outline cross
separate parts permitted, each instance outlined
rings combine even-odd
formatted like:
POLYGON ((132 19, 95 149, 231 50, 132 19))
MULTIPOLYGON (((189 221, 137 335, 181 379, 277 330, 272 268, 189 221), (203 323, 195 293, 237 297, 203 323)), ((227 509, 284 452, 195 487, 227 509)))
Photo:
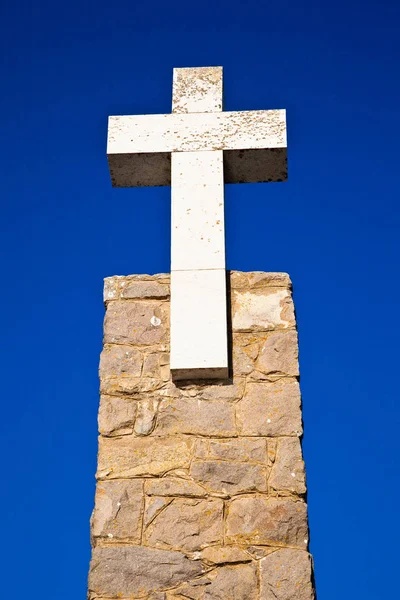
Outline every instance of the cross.
POLYGON ((217 67, 174 69, 172 114, 109 117, 107 154, 113 187, 156 186, 171 185, 171 345, 170 368, 174 379, 223 379, 228 377, 227 305, 225 258, 224 205, 224 183, 238 183, 280 181, 286 180, 286 123, 284 110, 222 112, 222 67, 217 67))

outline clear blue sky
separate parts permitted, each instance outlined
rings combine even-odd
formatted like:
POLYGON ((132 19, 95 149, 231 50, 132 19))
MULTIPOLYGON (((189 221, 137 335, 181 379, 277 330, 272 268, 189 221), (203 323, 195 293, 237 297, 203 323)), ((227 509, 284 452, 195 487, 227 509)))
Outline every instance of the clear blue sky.
POLYGON ((102 278, 114 274, 167 272, 169 268, 169 189, 112 190, 105 155, 107 115, 170 112, 172 67, 224 65, 225 110, 284 108, 288 110, 289 183, 226 186, 227 268, 289 272, 293 280, 300 337, 301 380, 305 427, 304 448, 308 477, 311 538, 319 600, 377 600, 395 597, 398 589, 399 485, 399 246, 399 12, 394 1, 294 1, 135 2, 10 0, 1 7, 1 138, 2 362, 2 503, 3 524, 2 597, 17 600, 68 600, 85 597, 89 554, 89 518, 93 504, 98 396, 97 369, 102 337, 102 278))

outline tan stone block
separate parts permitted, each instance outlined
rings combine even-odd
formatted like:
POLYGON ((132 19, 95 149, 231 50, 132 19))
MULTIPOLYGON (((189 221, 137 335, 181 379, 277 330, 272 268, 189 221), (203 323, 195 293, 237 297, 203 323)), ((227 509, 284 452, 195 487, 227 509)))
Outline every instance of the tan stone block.
POLYGON ((314 600, 315 596, 312 581, 312 560, 310 555, 306 551, 293 549, 287 548, 276 551, 260 561, 260 600, 314 600))
POLYGON ((124 435, 130 435, 133 431, 134 423, 137 410, 137 402, 129 399, 112 396, 105 396, 101 396, 98 417, 99 432, 103 435, 107 436, 124 435))
POLYGON ((150 496, 158 496, 175 497, 179 496, 198 497, 205 497, 207 494, 206 490, 197 483, 193 481, 179 478, 163 477, 164 478, 150 479, 145 482, 145 493, 150 496))
POLYGON ((211 546, 201 551, 201 559, 207 563, 212 564, 240 563, 251 562, 252 558, 246 551, 240 548, 231 546, 211 546))
POLYGON ((160 395, 168 395, 168 391, 165 383, 159 379, 149 378, 131 377, 122 376, 124 377, 110 378, 102 379, 100 383, 101 392, 104 394, 115 395, 121 394, 133 396, 144 393, 155 392, 160 395))
POLYGON ((158 435, 191 434, 209 436, 234 436, 236 432, 234 413, 234 406, 226 401, 206 401, 195 398, 170 398, 162 401, 159 408, 159 412, 157 424, 154 434, 158 435))
POLYGON ((291 281, 289 276, 287 273, 273 272, 248 272, 230 271, 230 283, 232 289, 253 288, 264 287, 291 287, 291 281))
POLYGON ((101 379, 112 379, 124 377, 141 377, 143 358, 140 351, 127 345, 106 344, 103 349, 100 358, 99 374, 101 379))
POLYGON ((259 331, 265 331, 277 329, 284 329, 295 326, 294 309, 290 291, 286 288, 264 288, 253 292, 245 291, 234 291, 232 299, 232 323, 234 332, 259 331))
POLYGON ((251 373, 254 369, 254 360, 247 354, 245 349, 237 345, 234 345, 232 351, 233 374, 237 376, 242 375, 247 375, 251 373))
POLYGON ((169 286, 163 284, 156 281, 127 281, 121 290, 120 297, 126 299, 134 299, 151 298, 155 299, 164 298, 168 298, 170 294, 169 286))
POLYGON ((267 488, 266 484, 267 480, 267 472, 266 468, 258 464, 242 463, 223 461, 204 460, 192 462, 190 472, 191 477, 206 487, 209 491, 226 495, 231 495, 239 493, 254 491, 265 491, 267 488))
POLYGON ((201 574, 202 568, 200 561, 192 561, 188 559, 181 553, 137 546, 129 547, 124 546, 118 547, 93 548, 91 567, 89 577, 89 590, 98 597, 119 598, 142 598, 153 592, 162 591, 176 586, 201 574))
POLYGON ((161 399, 149 397, 138 402, 138 407, 137 414, 134 427, 134 432, 138 435, 149 435, 155 426, 158 407, 161 399))
POLYGON ((91 530, 94 538, 120 539, 127 539, 134 543, 140 543, 141 533, 141 525, 143 502, 143 481, 139 480, 125 481, 127 480, 116 480, 110 481, 98 482, 96 490, 95 507, 91 521, 91 530))
POLYGON ((268 482, 270 490, 281 495, 290 494, 295 494, 302 495, 306 492, 304 463, 302 457, 301 444, 299 438, 286 437, 279 438, 275 460, 268 482))
POLYGON ((226 519, 226 543, 250 544, 283 545, 296 546, 303 549, 307 549, 308 541, 307 508, 305 503, 284 499, 268 498, 261 496, 238 497, 230 502, 226 519))
POLYGON ((115 343, 139 345, 147 345, 165 342, 169 339, 168 329, 169 327, 169 308, 167 304, 150 301, 146 302, 142 301, 137 302, 136 301, 112 301, 108 303, 107 310, 104 322, 104 343, 115 343))
POLYGON ((198 499, 176 498, 158 514, 144 532, 143 540, 146 545, 158 548, 172 548, 190 552, 202 549, 206 546, 222 542, 223 528, 223 502, 218 499, 198 499))
POLYGON ((220 382, 208 385, 204 384, 201 385, 189 383, 179 387, 182 396, 192 398, 197 397, 206 400, 220 400, 235 401, 243 395, 245 383, 244 379, 237 378, 232 382, 220 382))
POLYGON ((258 587, 256 569, 255 565, 245 564, 241 565, 232 565, 216 568, 199 579, 191 581, 170 592, 167 592, 167 600, 181 600, 185 599, 198 600, 258 600, 258 587))
POLYGON ((193 441, 188 439, 141 437, 126 436, 121 438, 99 438, 98 471, 97 476, 101 479, 125 478, 154 475, 161 475, 173 469, 189 467, 192 451, 193 441))
POLYGON ((156 516, 172 501, 171 498, 159 497, 147 497, 145 502, 144 521, 144 525, 146 528, 156 516))
POLYGON ((255 365, 257 370, 265 374, 299 376, 298 359, 298 344, 297 333, 294 329, 288 331, 278 331, 270 333, 265 340, 261 347, 259 355, 255 365))
POLYGON ((275 382, 249 383, 243 398, 236 406, 236 412, 239 434, 246 436, 275 436, 286 435, 290 436, 301 435, 302 431, 301 408, 301 401, 298 380, 283 378, 275 382))
MULTIPOLYGON (((267 464, 267 445, 265 439, 259 439, 233 438, 235 439, 213 440, 209 440, 209 450, 207 454, 208 458, 245 462, 257 462, 263 464, 267 464)), ((196 456, 200 457, 197 453, 196 456)))

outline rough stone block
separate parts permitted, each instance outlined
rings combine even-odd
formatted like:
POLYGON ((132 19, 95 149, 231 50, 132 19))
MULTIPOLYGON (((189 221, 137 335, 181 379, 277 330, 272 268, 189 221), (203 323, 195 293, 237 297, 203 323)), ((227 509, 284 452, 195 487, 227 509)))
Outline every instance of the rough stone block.
POLYGON ((265 340, 261 345, 260 351, 255 366, 258 371, 267 375, 283 376, 281 375, 295 376, 299 376, 298 359, 298 344, 297 333, 294 329, 287 331, 277 331, 269 333, 265 340))
POLYGON ((200 499, 176 498, 169 503, 152 521, 144 533, 144 543, 149 546, 160 548, 172 548, 188 552, 197 551, 209 545, 221 543, 223 538, 223 502, 218 499, 200 499))
POLYGON ((233 544, 255 544, 292 546, 307 549, 308 541, 307 508, 304 502, 281 499, 269 498, 262 496, 250 496, 233 499, 229 504, 226 522, 226 542, 233 544))
POLYGON ((141 535, 141 524, 143 505, 143 481, 139 480, 115 480, 98 482, 96 490, 95 507, 92 517, 92 535, 94 538, 117 539, 129 540, 134 544, 140 543, 141 535))
POLYGON ((130 399, 112 396, 106 396, 102 395, 100 401, 100 405, 98 417, 99 432, 105 436, 119 436, 132 434, 137 410, 137 402, 130 399))
POLYGON ((225 495, 225 496, 253 491, 265 491, 267 487, 266 485, 267 475, 266 467, 257 464, 212 460, 192 461, 190 472, 190 476, 201 483, 207 490, 225 495))
POLYGON ((235 565, 223 566, 212 571, 200 578, 180 587, 176 590, 167 593, 167 600, 182 600, 186 598, 196 600, 258 600, 258 593, 257 574, 255 565, 243 564, 245 565, 235 565))
POLYGON ((304 495, 306 491, 304 462, 303 461, 300 440, 297 438, 285 437, 283 438, 278 438, 277 450, 275 455, 271 473, 268 482, 270 490, 280 495, 291 494, 304 495))
POLYGON ((168 341, 169 315, 168 308, 165 303, 127 301, 112 301, 108 303, 107 310, 104 322, 104 343, 131 344, 140 346, 160 343, 168 341))
POLYGON ((142 598, 154 591, 156 592, 170 588, 201 574, 202 568, 200 561, 190 561, 181 552, 167 551, 139 546, 125 547, 106 547, 93 549, 91 565, 89 576, 89 590, 99 597, 118 598, 142 598))
POLYGON ((243 398, 237 405, 236 414, 239 434, 246 436, 278 436, 283 435, 292 436, 301 435, 302 431, 300 390, 297 380, 284 378, 275 382, 253 383, 248 384, 243 398))
POLYGON ((260 600, 314 600, 315 597, 312 580, 312 560, 310 555, 305 551, 289 548, 285 549, 281 549, 260 560, 260 600))
POLYGON ((232 323, 234 332, 261 331, 267 331, 277 329, 284 329, 295 326, 294 309, 290 292, 287 288, 281 287, 278 288, 266 287, 261 289, 252 291, 238 290, 234 290, 232 301, 232 323))
POLYGON ((125 436, 121 438, 99 438, 98 473, 98 479, 128 478, 142 476, 154 476, 161 475, 173 469, 189 468, 193 445, 193 441, 189 439, 180 439, 172 437, 166 438, 140 437, 125 436))

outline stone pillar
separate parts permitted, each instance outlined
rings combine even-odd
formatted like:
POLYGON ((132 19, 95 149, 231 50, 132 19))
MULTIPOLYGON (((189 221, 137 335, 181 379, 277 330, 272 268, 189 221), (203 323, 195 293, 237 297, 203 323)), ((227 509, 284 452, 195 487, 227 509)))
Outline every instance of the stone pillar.
POLYGON ((104 325, 104 347, 100 362, 101 396, 99 415, 99 446, 96 496, 91 528, 93 550, 89 581, 89 599, 202 600, 313 600, 312 558, 308 552, 308 533, 305 477, 300 440, 302 433, 301 403, 298 379, 298 346, 290 279, 283 273, 252 273, 230 272, 230 281, 232 348, 232 378, 223 382, 172 382, 169 369, 169 275, 114 277, 105 280, 105 301, 107 309, 104 325))

